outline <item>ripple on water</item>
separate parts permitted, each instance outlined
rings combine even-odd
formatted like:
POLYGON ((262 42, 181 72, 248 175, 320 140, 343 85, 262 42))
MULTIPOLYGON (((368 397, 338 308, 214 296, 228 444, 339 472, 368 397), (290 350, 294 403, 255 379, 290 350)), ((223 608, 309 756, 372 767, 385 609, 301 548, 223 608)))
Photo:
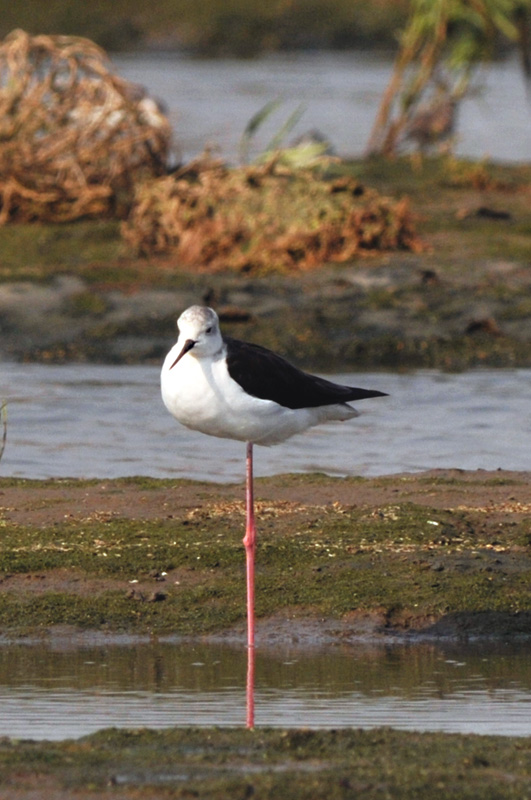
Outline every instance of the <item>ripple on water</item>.
MULTIPOLYGON (((395 645, 360 644, 354 648, 258 650, 256 658, 256 722, 257 726, 322 728, 387 726, 407 730, 530 736, 531 732, 531 644, 439 645, 435 644, 395 645)), ((163 642, 81 647, 16 644, 0 646, 0 734, 17 738, 54 739, 76 738, 106 727, 240 726, 245 724, 246 653, 244 648, 163 642)))
MULTIPOLYGON (((2 394, 9 403, 9 433, 7 446, 0 464, 0 475, 30 478, 69 477, 111 478, 138 475, 232 482, 244 479, 244 449, 241 443, 209 437, 188 430, 177 424, 161 404, 158 367, 131 366, 4 364, 2 394)), ((335 379, 388 392, 391 397, 359 402, 360 418, 347 423, 331 423, 313 429, 277 447, 256 449, 255 470, 257 475, 319 471, 334 475, 359 475, 370 476, 436 468, 529 470, 531 466, 531 411, 528 400, 531 370, 485 370, 453 375, 424 371, 405 375, 361 373, 331 376, 335 379)))

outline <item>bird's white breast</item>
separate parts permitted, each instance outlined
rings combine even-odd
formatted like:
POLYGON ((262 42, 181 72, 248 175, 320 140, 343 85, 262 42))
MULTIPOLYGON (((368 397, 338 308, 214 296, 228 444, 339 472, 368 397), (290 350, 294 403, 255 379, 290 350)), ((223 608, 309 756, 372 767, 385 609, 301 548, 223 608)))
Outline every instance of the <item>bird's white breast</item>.
POLYGON ((172 415, 185 426, 218 437, 239 439, 243 441, 256 440, 275 427, 275 419, 281 410, 278 404, 250 396, 229 376, 223 352, 215 359, 199 359, 189 353, 170 369, 180 349, 176 347, 171 350, 164 363, 161 376, 161 389, 163 401, 172 415))
POLYGON ((182 424, 190 428, 210 435, 267 445, 276 444, 310 427, 329 420, 344 420, 357 416, 356 410, 344 403, 314 408, 288 409, 273 401, 257 398, 247 394, 228 372, 224 350, 215 358, 196 358, 191 351, 182 357, 174 367, 170 369, 182 347, 176 345, 167 355, 161 372, 161 390, 163 401, 170 413, 182 424))

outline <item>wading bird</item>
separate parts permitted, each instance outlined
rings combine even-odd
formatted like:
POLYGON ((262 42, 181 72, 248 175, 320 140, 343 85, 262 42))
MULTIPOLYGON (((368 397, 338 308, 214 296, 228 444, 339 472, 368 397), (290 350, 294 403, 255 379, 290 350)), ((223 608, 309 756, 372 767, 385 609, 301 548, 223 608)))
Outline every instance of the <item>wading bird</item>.
POLYGON ((248 647, 253 649, 255 636, 254 613, 254 568, 256 536, 253 495, 253 444, 273 445, 320 423, 334 420, 343 421, 359 415, 348 402, 386 395, 382 392, 340 385, 300 370, 272 351, 257 345, 222 336, 216 312, 211 308, 194 305, 185 310, 178 319, 179 338, 166 357, 161 371, 161 389, 163 401, 170 413, 186 427, 214 436, 246 442, 246 528, 243 542, 246 550, 248 647))

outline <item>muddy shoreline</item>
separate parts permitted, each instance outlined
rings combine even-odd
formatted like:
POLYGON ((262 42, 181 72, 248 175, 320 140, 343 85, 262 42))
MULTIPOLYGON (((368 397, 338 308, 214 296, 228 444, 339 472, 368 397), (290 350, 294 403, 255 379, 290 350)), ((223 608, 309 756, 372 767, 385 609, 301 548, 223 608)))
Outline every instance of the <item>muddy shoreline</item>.
MULTIPOLYGON (((261 650, 351 647, 372 643, 483 641, 531 642, 531 472, 434 470, 372 479, 336 479, 320 475, 287 475, 257 480, 256 497, 259 514, 257 572, 259 607, 257 646, 261 650), (337 589, 347 575, 346 595, 337 589)), ((165 640, 213 642, 245 647, 244 573, 241 541, 244 486, 137 478, 110 481, 0 480, 1 571, 0 576, 0 647, 11 642, 43 643, 67 652, 78 647, 165 640)), ((529 740, 522 737, 407 732, 388 728, 339 730, 212 728, 189 727, 158 730, 144 728, 103 730, 80 739, 55 742, 0 738, 0 793, 5 800, 67 799, 94 800, 104 795, 125 800, 165 798, 290 797, 299 800, 342 798, 419 797, 521 800, 529 790, 529 740)))
MULTIPOLYGON (((531 603, 525 584, 531 572, 531 473, 435 470, 424 473, 368 479, 336 479, 323 476, 279 476, 257 480, 256 496, 260 520, 258 562, 278 550, 278 563, 268 567, 267 579, 277 585, 282 596, 259 609, 258 646, 290 645, 303 647, 353 643, 361 639, 405 640, 531 637, 531 603), (329 580, 346 581, 344 589, 330 605, 321 583, 329 580), (301 560, 300 575, 293 584, 293 559, 301 560), (412 581, 417 588, 408 593, 404 580, 412 581), (302 594, 298 581, 309 583, 302 594)), ((0 588, 4 624, 2 642, 24 637, 62 641, 113 640, 114 636, 150 636, 223 641, 237 644, 245 642, 245 617, 241 590, 243 486, 143 479, 100 481, 0 481, 0 522, 5 533, 0 588), (228 617, 214 599, 233 580, 236 606, 228 617), (64 604, 81 603, 80 619, 70 618, 64 604), (184 621, 182 606, 190 609, 190 627, 184 621), (46 613, 38 607, 49 602, 46 613)))
POLYGON ((371 252, 348 263, 290 272, 250 273, 185 267, 170 256, 146 258, 134 254, 121 240, 119 220, 86 220, 66 225, 15 225, 0 227, 0 360, 45 362, 159 363, 175 339, 175 321, 180 312, 192 303, 211 304, 221 316, 224 334, 253 341, 276 350, 307 369, 326 371, 429 368, 460 370, 476 367, 531 367, 531 333, 529 249, 530 165, 508 167, 487 163, 477 164, 442 158, 427 160, 415 168, 407 158, 391 162, 372 160, 342 163, 337 170, 392 198, 409 197, 423 251, 371 252))
MULTIPOLYGON (((276 277, 243 280, 230 275, 190 276, 183 289, 137 288, 127 290, 94 286, 79 276, 62 275, 45 285, 27 282, 0 285, 0 360, 58 363, 73 361, 104 363, 160 363, 176 335, 176 318, 183 309, 195 303, 212 305, 218 311, 225 333, 273 348, 305 368, 327 370, 429 368, 462 369, 478 366, 527 367, 531 365, 531 318, 508 318, 507 298, 491 289, 491 297, 473 299, 477 278, 470 273, 470 283, 459 277, 440 279, 429 271, 417 256, 394 256, 391 263, 326 269, 294 278, 276 277)), ((504 281, 506 291, 527 292, 531 285, 528 271, 518 266, 490 264, 485 266, 484 279, 495 284, 504 281)))

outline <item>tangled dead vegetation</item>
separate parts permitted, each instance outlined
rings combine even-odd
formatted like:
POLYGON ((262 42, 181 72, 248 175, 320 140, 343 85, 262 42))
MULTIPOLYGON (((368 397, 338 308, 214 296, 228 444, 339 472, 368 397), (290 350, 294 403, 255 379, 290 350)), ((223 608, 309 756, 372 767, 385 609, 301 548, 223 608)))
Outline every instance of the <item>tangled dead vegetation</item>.
POLYGON ((228 267, 247 272, 253 271, 307 269, 329 262, 345 262, 356 256, 394 249, 421 250, 422 244, 415 231, 407 198, 392 200, 350 178, 325 180, 309 169, 291 170, 274 159, 263 165, 229 169, 219 161, 203 158, 186 166, 174 174, 137 186, 132 212, 122 226, 123 238, 142 255, 173 254, 179 263, 214 270, 228 267))
POLYGON ((84 216, 98 216, 125 213, 129 205, 134 182, 147 177, 159 176, 165 172, 170 142, 170 124, 155 102, 141 88, 114 75, 104 52, 91 41, 78 37, 38 35, 33 37, 21 30, 14 30, 0 45, 0 224, 10 221, 68 221, 84 216))

